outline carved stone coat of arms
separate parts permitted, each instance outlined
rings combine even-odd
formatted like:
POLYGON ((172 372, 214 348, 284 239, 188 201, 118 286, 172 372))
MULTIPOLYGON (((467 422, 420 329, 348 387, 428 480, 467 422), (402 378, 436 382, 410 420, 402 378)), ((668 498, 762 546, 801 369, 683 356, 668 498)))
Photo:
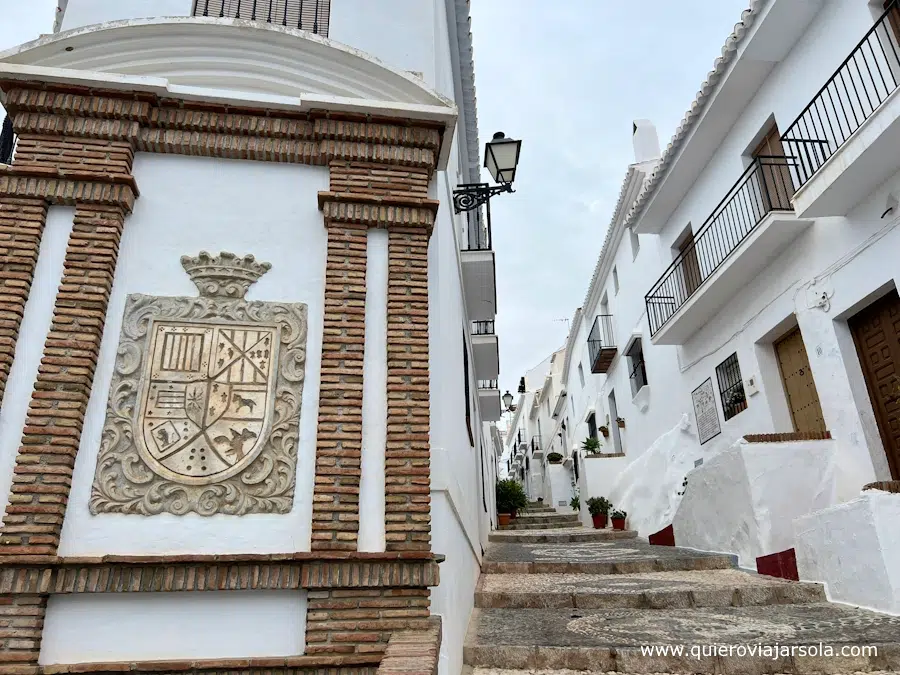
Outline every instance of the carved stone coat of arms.
POLYGON ((91 512, 153 515, 164 512, 180 515, 190 512, 201 514, 289 513, 293 500, 307 332, 307 305, 244 300, 244 294, 271 265, 225 253, 214 257, 203 251, 196 258, 182 257, 182 265, 200 290, 200 298, 135 295, 128 296, 90 504, 91 512))

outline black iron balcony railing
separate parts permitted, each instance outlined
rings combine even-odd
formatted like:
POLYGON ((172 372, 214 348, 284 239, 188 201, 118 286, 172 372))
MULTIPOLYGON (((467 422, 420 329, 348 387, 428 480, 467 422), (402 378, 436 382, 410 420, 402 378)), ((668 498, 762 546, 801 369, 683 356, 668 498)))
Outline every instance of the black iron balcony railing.
POLYGON ((268 23, 307 31, 327 37, 328 33, 330 13, 330 0, 195 0, 193 11, 194 16, 243 19, 268 23))
POLYGON ((11 164, 16 142, 16 138, 13 127, 11 118, 7 115, 0 129, 0 164, 11 164))
POLYGON ((470 251, 487 251, 492 250, 492 241, 490 221, 489 217, 485 218, 485 213, 482 207, 479 207, 465 213, 468 222, 467 231, 467 238, 462 244, 462 249, 470 251))
POLYGON ((472 321, 472 335, 495 335, 495 321, 472 321))
POLYGON ((794 189, 790 168, 794 163, 794 157, 756 157, 690 242, 667 269, 646 296, 645 300, 652 335, 658 331, 740 245, 768 214, 774 211, 792 211, 791 199, 794 189))
POLYGON ((790 127, 786 130, 781 139, 785 152, 798 158, 793 170, 796 188, 803 186, 900 85, 900 2, 894 0, 866 35, 790 127))
POLYGON ((613 328, 612 315, 599 315, 595 320, 588 338, 588 346, 592 373, 606 373, 610 363, 616 352, 616 342, 613 328))
POLYGON ((478 389, 485 389, 490 390, 499 389, 498 380, 494 379, 495 380, 478 380, 478 389))

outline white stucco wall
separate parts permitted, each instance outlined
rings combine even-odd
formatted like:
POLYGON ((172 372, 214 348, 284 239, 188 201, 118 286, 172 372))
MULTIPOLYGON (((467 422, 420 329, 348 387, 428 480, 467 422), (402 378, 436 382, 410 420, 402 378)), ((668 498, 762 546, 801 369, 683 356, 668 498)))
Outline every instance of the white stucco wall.
POLYGON ((797 518, 793 523, 797 543, 796 552, 800 580, 824 582, 830 599, 849 603, 900 615, 900 537, 896 525, 900 518, 900 495, 885 493, 878 491, 866 491, 856 499, 797 518))
POLYGON ((6 504, 11 487, 12 476, 26 418, 27 412, 46 338, 50 328, 57 290, 61 281, 67 242, 73 226, 74 208, 52 207, 49 211, 41 239, 39 254, 29 295, 25 305, 13 359, 0 408, 0 503, 6 504))
POLYGON ((62 30, 68 30, 88 25, 117 20, 144 18, 163 16, 191 16, 194 0, 129 0, 125 3, 121 0, 68 0, 62 23, 62 30))
POLYGON ((569 503, 574 495, 572 484, 573 475, 572 471, 561 464, 547 464, 547 473, 549 488, 549 499, 545 499, 548 505, 552 506, 558 510, 567 511, 569 508, 569 503))
POLYGON ((628 463, 628 457, 584 457, 582 463, 585 484, 587 492, 582 492, 582 498, 585 502, 589 497, 605 497, 609 499, 614 485, 619 475, 628 463))
POLYGON ((186 659, 293 656, 302 654, 305 648, 306 591, 255 591, 211 592, 186 593, 127 593, 54 595, 49 598, 41 645, 40 664, 186 659))
POLYGON ((309 546, 322 333, 326 236, 315 194, 328 188, 327 168, 147 154, 137 155, 133 171, 142 193, 125 225, 93 389, 87 411, 60 547, 60 555, 144 554, 155 553, 258 553, 309 550, 309 546), (287 515, 258 514, 239 517, 160 514, 152 517, 89 513, 88 505, 126 297, 130 292, 164 296, 197 295, 197 291, 179 263, 183 254, 195 255, 200 251, 250 253, 273 266, 248 292, 247 299, 307 303, 309 323, 305 377, 301 410, 296 489, 293 510, 287 515))

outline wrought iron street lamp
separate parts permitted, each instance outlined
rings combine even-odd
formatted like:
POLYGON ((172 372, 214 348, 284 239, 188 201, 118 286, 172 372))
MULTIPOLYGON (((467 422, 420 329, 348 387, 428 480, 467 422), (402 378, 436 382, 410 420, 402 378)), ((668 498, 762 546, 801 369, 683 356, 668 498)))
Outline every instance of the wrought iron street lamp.
POLYGON ((472 210, 488 202, 491 197, 504 192, 514 192, 512 184, 515 179, 522 141, 506 138, 503 132, 497 132, 485 147, 485 165, 494 180, 499 185, 492 186, 487 183, 462 184, 454 192, 454 206, 456 213, 472 210))
POLYGON ((503 405, 506 410, 510 410, 513 400, 513 396, 508 390, 502 397, 503 405))

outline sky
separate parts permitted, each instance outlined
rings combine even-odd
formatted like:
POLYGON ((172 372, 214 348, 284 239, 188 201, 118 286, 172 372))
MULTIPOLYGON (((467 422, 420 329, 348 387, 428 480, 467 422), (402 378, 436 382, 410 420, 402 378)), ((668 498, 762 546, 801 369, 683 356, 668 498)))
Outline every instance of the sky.
POLYGON ((584 299, 629 163, 634 161, 631 142, 632 120, 649 119, 656 125, 663 148, 668 144, 749 0, 496 0, 471 0, 479 129, 482 144, 498 130, 523 141, 515 194, 502 194, 491 201, 498 302, 496 329, 499 338, 501 391, 516 391, 519 378, 566 342, 569 321, 584 299))
MULTIPOLYGON (((498 129, 523 142, 515 194, 502 194, 491 201, 498 298, 497 332, 500 346, 502 390, 515 390, 521 376, 565 343, 570 319, 583 300, 629 163, 633 161, 631 126, 633 119, 649 118, 657 127, 663 148, 667 145, 749 0, 477 0, 471 0, 480 138, 483 144, 498 129)), ((0 50, 19 44, 51 31, 57 0, 0 0, 0 50)))

